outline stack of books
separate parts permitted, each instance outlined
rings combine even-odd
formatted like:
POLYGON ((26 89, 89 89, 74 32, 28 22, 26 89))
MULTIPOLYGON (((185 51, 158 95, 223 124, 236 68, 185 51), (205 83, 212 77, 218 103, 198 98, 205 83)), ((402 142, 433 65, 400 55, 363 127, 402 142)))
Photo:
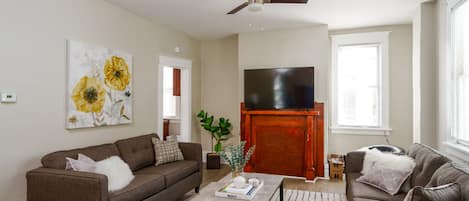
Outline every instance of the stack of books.
POLYGON ((245 200, 252 200, 256 194, 263 185, 262 181, 259 185, 255 186, 251 185, 252 184, 247 184, 241 188, 237 188, 233 183, 231 183, 227 185, 215 192, 215 196, 219 197, 236 199, 245 200))

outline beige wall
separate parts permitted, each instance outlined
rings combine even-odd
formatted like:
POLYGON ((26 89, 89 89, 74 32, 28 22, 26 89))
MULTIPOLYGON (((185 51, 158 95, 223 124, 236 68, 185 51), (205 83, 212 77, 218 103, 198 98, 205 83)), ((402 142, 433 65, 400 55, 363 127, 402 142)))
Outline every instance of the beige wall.
POLYGON ((436 4, 436 12, 437 24, 438 42, 437 46, 438 50, 438 65, 437 70, 438 78, 438 89, 437 93, 438 99, 438 103, 437 136, 437 147, 441 150, 445 150, 444 142, 447 141, 450 131, 451 125, 451 109, 449 103, 451 102, 450 95, 450 91, 449 80, 451 80, 451 76, 447 69, 448 67, 447 63, 448 59, 446 55, 448 50, 447 47, 447 40, 448 36, 447 29, 447 2, 444 0, 438 0, 436 4))
POLYGON ((307 28, 247 33, 239 34, 239 55, 240 81, 240 101, 244 100, 243 93, 243 69, 271 68, 286 67, 298 67, 315 66, 315 97, 316 101, 327 102, 328 96, 327 88, 328 86, 329 62, 330 48, 328 36, 328 28, 326 24, 307 28))
MULTIPOLYGON (((229 118, 233 126, 233 137, 223 144, 233 144, 239 140, 239 120, 240 116, 239 111, 238 90, 238 36, 232 36, 226 38, 209 41, 203 41, 201 45, 201 59, 202 69, 201 84, 202 92, 201 90, 202 109, 217 117, 223 116, 224 117, 229 118)), ((202 131, 202 141, 204 150, 208 151, 212 150, 210 141, 211 139, 210 135, 207 131, 202 131)))
MULTIPOLYGON (((200 43, 183 34, 164 27, 155 25, 135 15, 101 0, 44 0, 40 1, 26 0, 17 0, 13 1, 3 1, 0 7, 2 31, 0 39, 2 60, 0 78, 0 90, 18 93, 18 102, 14 104, 0 104, 0 131, 2 138, 0 142, 0 154, 2 161, 0 168, 0 201, 24 201, 26 194, 26 184, 25 175, 26 171, 39 166, 41 156, 53 151, 111 142, 120 139, 156 131, 157 103, 157 72, 158 56, 162 54, 178 56, 193 60, 192 92, 194 113, 200 109, 200 43), (71 131, 65 130, 66 52, 66 39, 78 40, 102 46, 125 51, 133 55, 134 67, 133 73, 134 93, 134 123, 130 125, 75 130, 71 131), (181 47, 182 53, 173 55, 173 50, 176 45, 181 47)), ((193 127, 193 139, 199 140, 198 127, 193 127)))
MULTIPOLYGON (((394 26, 388 26, 368 28, 348 30, 331 31, 330 35, 339 34, 365 32, 390 31, 390 64, 389 68, 390 72, 390 126, 393 130, 389 138, 392 144, 407 148, 412 142, 412 56, 412 25, 398 25, 394 26)), ((345 153, 363 146, 375 144, 386 144, 384 136, 366 136, 356 135, 330 134, 329 139, 329 149, 330 153, 345 153)))
POLYGON ((437 79, 437 45, 436 41, 437 41, 436 6, 436 2, 427 2, 421 4, 413 21, 413 106, 413 142, 422 143, 433 147, 437 146, 437 109, 437 88, 438 84, 437 79))

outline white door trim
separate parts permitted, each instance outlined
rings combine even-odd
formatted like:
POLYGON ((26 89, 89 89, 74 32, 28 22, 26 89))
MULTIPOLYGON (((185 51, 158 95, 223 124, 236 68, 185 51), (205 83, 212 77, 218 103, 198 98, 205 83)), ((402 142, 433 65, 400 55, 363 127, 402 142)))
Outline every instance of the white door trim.
POLYGON ((175 67, 181 69, 181 133, 178 139, 181 142, 191 142, 191 123, 192 111, 191 107, 192 99, 191 92, 192 90, 191 85, 192 65, 192 61, 183 58, 166 56, 159 56, 159 60, 158 75, 157 74, 158 82, 157 80, 158 85, 157 110, 158 111, 157 118, 157 132, 161 139, 163 139, 163 117, 162 113, 163 101, 163 70, 164 66, 175 67))

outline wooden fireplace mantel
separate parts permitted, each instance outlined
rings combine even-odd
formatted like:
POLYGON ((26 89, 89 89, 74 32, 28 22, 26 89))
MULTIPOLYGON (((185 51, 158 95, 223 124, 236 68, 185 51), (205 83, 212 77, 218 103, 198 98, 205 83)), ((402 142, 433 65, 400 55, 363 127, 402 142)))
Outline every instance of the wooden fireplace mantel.
POLYGON ((315 103, 314 109, 306 109, 264 110, 249 110, 245 108, 244 103, 241 103, 241 140, 246 141, 246 148, 256 145, 256 149, 251 159, 245 168, 245 172, 256 172, 295 176, 304 177, 311 180, 319 176, 324 177, 324 103, 315 103))

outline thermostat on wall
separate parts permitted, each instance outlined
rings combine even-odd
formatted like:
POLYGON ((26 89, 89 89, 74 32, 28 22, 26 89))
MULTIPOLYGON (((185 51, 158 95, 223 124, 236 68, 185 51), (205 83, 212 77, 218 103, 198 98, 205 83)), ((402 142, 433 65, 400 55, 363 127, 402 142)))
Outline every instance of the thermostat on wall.
POLYGON ((17 99, 17 97, 15 93, 1 93, 0 102, 3 103, 16 103, 17 99))

